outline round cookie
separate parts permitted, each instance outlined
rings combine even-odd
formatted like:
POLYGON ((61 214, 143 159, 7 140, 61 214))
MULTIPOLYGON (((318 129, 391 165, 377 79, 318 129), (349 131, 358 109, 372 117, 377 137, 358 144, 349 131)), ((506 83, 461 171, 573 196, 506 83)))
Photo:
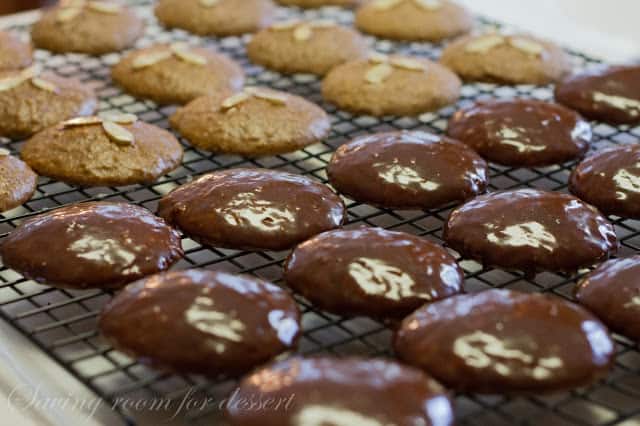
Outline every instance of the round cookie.
POLYGON ((285 73, 309 73, 319 75, 324 75, 332 68, 350 60, 365 57, 368 50, 364 38, 354 30, 326 21, 294 21, 274 25, 254 35, 252 39, 247 46, 247 53, 251 61, 270 69, 285 73))
POLYGON ((38 177, 24 162, 17 158, 9 155, 9 151, 5 149, 0 148, 0 212, 5 212, 21 205, 31 198, 36 189, 38 177))
POLYGON ((357 10, 355 17, 355 26, 362 31, 383 38, 397 40, 424 41, 439 41, 469 32, 473 26, 473 18, 467 9, 452 1, 446 0, 373 0, 366 3, 357 10))
POLYGON ((347 62, 332 69, 322 82, 322 94, 326 100, 349 112, 367 114, 375 116, 396 115, 418 115, 422 113, 435 110, 455 102, 460 95, 461 83, 458 77, 445 67, 426 59, 401 56, 389 56, 373 53, 369 58, 347 62))
POLYGON ((19 70, 29 66, 32 64, 33 60, 32 56, 33 54, 31 45, 23 42, 11 33, 3 31, 0 31, 0 71, 15 70, 19 70))
POLYGON ((282 250, 287 249, 315 235, 341 226, 346 218, 346 209, 340 197, 324 185, 301 175, 262 169, 244 169, 240 168, 215 172, 179 187, 161 199, 158 206, 158 214, 196 240, 215 247, 252 250, 282 250))
POLYGON ((319 107, 298 96, 265 88, 248 87, 234 95, 220 93, 197 99, 177 111, 170 119, 171 126, 197 148, 220 153, 231 153, 249 156, 272 155, 294 151, 318 142, 329 135, 330 121, 326 113, 319 107))
POLYGON ((394 341, 395 352, 402 361, 422 369, 446 385, 459 392, 498 394, 539 394, 545 392, 563 391, 589 385, 606 375, 612 366, 615 358, 615 345, 606 328, 593 314, 580 306, 555 296, 506 290, 493 289, 474 294, 459 295, 424 306, 405 319, 396 333, 394 341))
POLYGON ((238 374, 264 363, 286 351, 294 349, 301 331, 299 311, 295 302, 287 292, 280 287, 253 277, 203 270, 186 270, 155 275, 131 284, 119 293, 104 307, 99 320, 99 327, 103 335, 117 348, 144 363, 176 372, 202 374, 213 377, 223 374, 238 374))
POLYGON ((26 220, 5 239, 0 249, 4 265, 14 269, 27 278, 56 287, 79 289, 96 288, 111 289, 121 287, 142 277, 167 269, 183 255, 180 235, 163 221, 142 207, 123 203, 89 202, 60 208, 26 220))
POLYGON ((356 6, 364 0, 276 0, 278 4, 285 6, 295 6, 303 8, 318 8, 328 6, 348 7, 348 8, 356 6))
POLYGON ((325 356, 310 358, 293 358, 266 366, 244 378, 231 399, 238 401, 249 401, 257 394, 264 400, 277 402, 269 407, 280 407, 274 409, 256 410, 244 404, 226 404, 226 413, 230 426, 448 426, 454 425, 452 403, 445 389, 429 376, 418 370, 390 360, 355 358, 337 358, 325 356))
POLYGON ((345 316, 368 316, 381 319, 392 318, 402 318, 421 306, 462 292, 464 275, 453 256, 440 246, 414 235, 377 228, 364 228, 352 230, 336 230, 323 233, 297 246, 286 260, 284 278, 287 285, 303 295, 316 306, 326 311, 345 316))
POLYGON ((124 114, 100 117, 89 117, 72 119, 38 133, 26 142, 21 151, 22 159, 40 174, 59 180, 83 186, 118 186, 151 182, 179 166, 183 152, 182 147, 172 134, 158 127, 137 120, 136 115, 124 114))
POLYGON ((474 151, 456 140, 420 131, 400 131, 361 136, 342 146, 335 152, 327 168, 327 173, 332 186, 339 192, 347 195, 357 201, 369 203, 378 206, 397 209, 432 209, 454 202, 462 202, 479 194, 484 193, 488 185, 488 167, 485 161, 474 151))
POLYGON ((36 47, 59 53, 73 52, 97 55, 124 50, 134 44, 136 40, 143 35, 145 26, 144 21, 128 8, 118 3, 107 1, 75 0, 67 0, 61 4, 44 12, 40 20, 32 26, 31 37, 36 47))
POLYGON ((185 104, 200 96, 240 90, 244 83, 244 74, 242 68, 233 61, 225 56, 203 48, 191 47, 183 43, 177 43, 170 45, 158 45, 130 53, 112 68, 112 79, 129 92, 138 97, 148 98, 160 104, 185 104))
POLYGON ((598 152, 588 157, 578 165, 571 175, 569 185, 571 192, 584 201, 595 206, 605 214, 637 219, 640 219, 640 145, 632 144, 609 149, 598 152))
POLYGON ((448 135, 467 144, 486 159, 497 164, 515 167, 537 167, 563 163, 582 156, 587 152, 592 136, 591 126, 575 112, 560 105, 535 100, 515 99, 513 100, 496 100, 478 103, 455 113, 448 124, 448 135))
POLYGON ((0 136, 16 139, 27 137, 47 127, 51 126, 71 117, 91 115, 97 107, 97 99, 94 91, 76 79, 60 77, 48 72, 40 74, 36 68, 32 67, 19 72, 15 71, 0 72, 0 136))
POLYGON ((269 25, 273 19, 275 8, 271 0, 159 0, 156 6, 155 14, 161 24, 169 28, 180 28, 199 35, 231 36, 254 32, 269 25))
POLYGON ((556 45, 550 42, 541 40, 528 35, 503 35, 495 33, 465 36, 454 41, 444 49, 441 58, 441 63, 450 68, 466 81, 479 81, 503 84, 528 84, 543 85, 555 82, 564 77, 571 69, 570 59, 566 53, 556 45))
POLYGON ((571 76, 555 86, 555 97, 557 101, 579 112, 590 119, 616 125, 621 124, 640 124, 640 66, 615 66, 600 68, 571 76))
POLYGON ((573 272, 605 260, 617 251, 618 243, 614 227, 597 209, 570 195, 527 188, 516 190, 498 192, 477 197, 453 211, 450 215, 444 229, 443 238, 449 246, 465 257, 479 261, 484 265, 500 267, 509 270, 520 270, 530 274, 542 271, 573 272))

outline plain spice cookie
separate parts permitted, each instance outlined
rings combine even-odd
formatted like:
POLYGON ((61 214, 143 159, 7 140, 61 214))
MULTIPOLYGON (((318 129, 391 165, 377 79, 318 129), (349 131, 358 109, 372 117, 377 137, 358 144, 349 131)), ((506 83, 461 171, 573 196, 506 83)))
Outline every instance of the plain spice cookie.
POLYGON ((366 3, 357 10, 355 18, 355 24, 358 29, 364 32, 378 37, 395 40, 426 41, 436 42, 466 33, 472 29, 474 21, 472 16, 467 9, 449 0, 373 0, 366 3))
POLYGON ((558 46, 550 42, 541 40, 528 35, 505 35, 493 33, 488 34, 464 36, 454 41, 444 49, 441 59, 441 63, 450 68, 466 81, 478 81, 503 84, 525 84, 544 85, 558 81, 571 71, 570 57, 558 46))
POLYGON ((197 99, 179 110, 170 118, 171 126, 185 137, 190 143, 198 148, 214 152, 229 153, 251 156, 268 155, 291 152, 321 141, 329 134, 330 121, 326 113, 318 106, 300 97, 282 92, 260 87, 249 87, 234 95, 218 94, 197 99))
POLYGON ((10 155, 8 150, 1 148, 0 151, 0 212, 8 211, 21 205, 30 199, 36 190, 38 177, 29 166, 19 159, 10 155))
POLYGON ((97 55, 120 51, 132 46, 138 38, 143 35, 145 27, 144 21, 128 8, 118 3, 106 1, 68 0, 55 7, 45 11, 40 20, 33 25, 31 35, 36 47, 59 53, 73 52, 97 55))
POLYGON ((48 72, 41 73, 37 68, 33 67, 20 71, 14 71, 0 72, 0 136, 16 139, 27 137, 45 128, 71 117, 91 115, 97 107, 97 99, 93 90, 74 78, 64 78, 48 72))
POLYGON ((198 35, 227 36, 239 35, 254 32, 269 25, 273 21, 275 7, 271 0, 160 0, 155 9, 155 14, 161 24, 169 28, 180 28, 198 35))
POLYGON ((31 65, 33 61, 33 53, 31 45, 28 43, 23 42, 16 36, 8 32, 0 31, 0 71, 15 70, 19 70, 27 67, 31 65))
POLYGON ((332 69, 322 82, 322 94, 326 100, 347 111, 377 116, 394 115, 418 115, 425 112, 432 111, 453 103, 458 99, 461 88, 461 82, 455 74, 445 67, 427 59, 403 56, 388 56, 380 54, 371 54, 369 58, 347 62, 332 69))
POLYGON ((366 56, 368 49, 367 45, 363 37, 352 29, 338 25, 330 21, 292 21, 273 25, 255 35, 247 46, 247 54, 252 62, 283 73, 307 73, 319 75, 324 75, 332 68, 350 60, 361 58, 366 56))
POLYGON ((200 96, 239 90, 244 85, 244 74, 242 68, 232 60, 223 55, 204 48, 193 47, 183 43, 175 43, 170 45, 166 44, 150 47, 130 53, 112 68, 112 79, 128 92, 138 97, 147 98, 161 104, 185 104, 200 96))
POLYGON ((21 153, 23 160, 40 174, 62 181, 83 186, 119 186, 140 183, 148 183, 173 170, 181 163, 183 151, 182 147, 172 134, 158 127, 137 120, 136 115, 124 114, 101 117, 89 117, 72 119, 38 133, 26 142, 21 153))

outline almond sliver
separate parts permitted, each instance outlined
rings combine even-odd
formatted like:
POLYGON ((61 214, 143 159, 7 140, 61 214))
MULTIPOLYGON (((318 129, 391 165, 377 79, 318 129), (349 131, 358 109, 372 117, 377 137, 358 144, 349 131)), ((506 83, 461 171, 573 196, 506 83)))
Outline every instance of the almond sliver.
POLYGON ((389 58, 387 55, 377 52, 373 52, 369 54, 368 59, 369 62, 376 64, 388 62, 389 58))
POLYGON ((100 1, 93 1, 89 3, 89 8, 93 10, 101 13, 112 14, 119 14, 122 10, 122 6, 118 4, 100 1))
POLYGON ((91 116, 89 117, 77 117, 66 121, 62 123, 64 127, 72 127, 90 125, 100 124, 104 121, 100 118, 95 116, 91 116))
POLYGON ((505 43, 505 39, 503 36, 496 34, 489 34, 473 40, 466 44, 465 49, 467 52, 476 53, 485 53, 496 47, 505 43))
POLYGON ((18 86, 23 83, 26 79, 19 75, 17 76, 5 78, 0 80, 0 92, 9 90, 14 88, 18 86))
POLYGON ((10 155, 10 151, 9 150, 4 148, 0 148, 0 156, 6 156, 10 155))
POLYGON ((258 88, 248 88, 250 93, 255 97, 264 100, 268 101, 275 104, 282 105, 286 104, 287 100, 286 95, 274 92, 273 92, 258 88))
POLYGON ((125 128, 118 124, 110 121, 105 121, 101 124, 106 133, 116 142, 123 145, 130 145, 134 143, 134 135, 125 128))
POLYGON ((301 21, 295 20, 291 20, 287 21, 276 23, 270 26, 269 29, 275 31, 282 31, 291 29, 297 26, 300 22, 301 21))
POLYGON ((172 56, 172 52, 168 51, 158 51, 140 55, 135 58, 132 63, 133 70, 142 69, 148 67, 165 60, 172 56))
POLYGON ((59 22, 68 22, 76 18, 82 12, 82 8, 81 7, 77 7, 73 6, 75 7, 64 8, 57 13, 56 20, 59 22))
POLYGON ((184 61, 192 64, 201 65, 207 65, 207 60, 205 57, 185 49, 177 49, 173 52, 178 58, 184 61))
POLYGON ((373 8, 380 10, 387 10, 392 8, 399 4, 399 3, 404 0, 375 0, 373 4, 373 8))
POLYGON ((54 93, 58 90, 57 86, 50 82, 38 77, 35 77, 31 79, 31 83, 36 87, 43 90, 54 93))
POLYGON ((394 58, 390 61, 393 66, 400 68, 415 71, 425 71, 425 64, 418 60, 411 58, 394 58))
POLYGON ((416 4, 423 9, 429 11, 434 11, 440 9, 443 5, 441 1, 439 0, 414 0, 415 4, 416 4))
POLYGON ((204 7, 212 7, 216 5, 221 1, 219 0, 200 0, 200 5, 204 7))
POLYGON ((239 104, 243 103, 252 96, 248 93, 244 92, 240 92, 227 98, 222 102, 221 106, 223 110, 227 110, 232 108, 239 104))
POLYGON ((372 84, 379 84, 385 81, 391 75, 393 71, 393 67, 387 63, 382 63, 375 65, 368 70, 365 75, 365 81, 372 84))
POLYGON ((309 40, 312 36, 313 35, 313 31, 311 27, 308 25, 304 24, 299 26, 294 30, 293 35, 294 40, 299 41, 305 41, 309 40))
POLYGON ((545 49, 543 45, 534 41, 523 38, 517 37, 515 38, 511 38, 509 42, 511 46, 515 47, 517 49, 530 54, 535 55, 539 55, 543 53, 545 49))
POLYGON ((105 121, 110 121, 119 124, 132 124, 136 122, 138 118, 135 114, 125 113, 110 112, 108 113, 103 113, 99 116, 105 121))

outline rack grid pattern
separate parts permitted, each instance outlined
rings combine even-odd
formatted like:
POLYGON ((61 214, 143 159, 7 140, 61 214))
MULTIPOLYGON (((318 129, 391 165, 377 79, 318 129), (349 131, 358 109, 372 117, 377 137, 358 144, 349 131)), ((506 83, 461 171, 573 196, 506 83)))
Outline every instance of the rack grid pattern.
MULTIPOLYGON (((196 37, 179 30, 165 31, 154 22, 149 0, 135 1, 140 14, 150 19, 147 34, 137 47, 163 42, 181 40, 215 47, 242 63, 251 84, 264 85, 298 94, 321 105, 332 116, 333 132, 326 141, 291 154, 253 159, 208 153, 191 147, 183 140, 185 155, 182 167, 152 184, 121 187, 81 188, 44 178, 40 179, 36 195, 24 206, 0 216, 0 241, 25 218, 63 205, 90 200, 123 201, 140 205, 155 211, 160 197, 175 187, 209 171, 235 167, 261 167, 303 174, 326 183, 325 168, 335 148, 358 135, 397 129, 418 129, 442 133, 448 118, 458 108, 482 99, 519 97, 551 100, 551 88, 529 86, 505 87, 487 84, 464 85, 461 101, 455 106, 414 118, 351 116, 322 101, 319 79, 305 75, 285 76, 264 70, 248 62, 244 50, 245 36, 217 39, 196 37)), ((97 314, 112 295, 102 291, 75 291, 54 289, 27 280, 12 270, 0 267, 0 314, 49 356, 97 395, 110 402, 120 397, 151 397, 180 398, 188 391, 214 401, 222 400, 236 385, 236 379, 223 377, 214 381, 194 376, 179 376, 150 369, 114 350, 100 339, 96 326, 97 314)), ((456 411, 459 424, 496 426, 520 424, 573 425, 640 425, 640 347, 622 337, 615 335, 618 351, 616 365, 607 379, 592 387, 562 394, 521 398, 494 396, 456 395, 456 411)), ((385 324, 365 318, 343 318, 319 311, 302 298, 296 295, 302 311, 304 331, 299 350, 303 354, 330 353, 341 355, 390 356, 391 329, 385 324)), ((161 107, 125 94, 110 81, 109 69, 122 55, 112 54, 96 58, 73 54, 58 55, 37 51, 37 62, 61 75, 79 78, 95 88, 100 98, 100 110, 136 113, 142 120, 167 128, 174 107, 161 107)), ((176 269, 199 267, 249 274, 280 283, 282 262, 287 253, 233 251, 206 247, 186 238, 182 241, 187 253, 176 269)), ((348 227, 375 226, 408 232, 440 243, 443 224, 451 208, 430 211, 395 211, 376 208, 346 199, 349 213, 348 227)), ((496 269, 483 269, 478 263, 462 260, 467 291, 476 291, 493 287, 552 293, 570 299, 572 289, 579 276, 545 273, 532 277, 496 269)), ((491 190, 529 187, 566 192, 568 175, 576 163, 533 169, 491 166, 491 190)), ((616 144, 636 143, 640 135, 640 128, 616 127, 594 123, 594 150, 616 144)), ((432 58, 438 58, 441 46, 423 43, 400 43, 371 39, 372 46, 382 52, 400 52, 432 58)), ((620 256, 635 254, 640 247, 640 222, 612 217, 622 244, 620 256)), ((281 8, 277 11, 281 20, 295 17, 326 18, 349 24, 352 20, 351 12, 334 8, 311 11, 281 8)), ((182 421, 186 424, 221 424, 220 411, 215 403, 204 409, 188 413, 182 421)), ((597 62, 577 53, 572 53, 576 68, 598 66, 597 62)), ((14 154, 19 152, 23 142, 3 140, 14 154)), ((29 27, 14 27, 15 31, 26 35, 29 27)), ((122 410, 122 417, 133 424, 130 413, 122 410)), ((491 22, 481 20, 480 25, 493 26, 491 22)))

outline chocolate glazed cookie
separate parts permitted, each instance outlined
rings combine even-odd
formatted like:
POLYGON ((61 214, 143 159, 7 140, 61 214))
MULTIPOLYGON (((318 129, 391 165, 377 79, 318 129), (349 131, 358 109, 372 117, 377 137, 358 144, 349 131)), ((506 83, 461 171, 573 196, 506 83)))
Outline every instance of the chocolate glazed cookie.
POLYGON ((264 410, 253 410, 244 408, 239 404, 227 404, 227 417, 232 426, 306 426, 317 425, 372 426, 390 425, 399 426, 449 426, 453 424, 453 408, 447 393, 438 383, 419 370, 388 360, 351 358, 341 359, 325 357, 321 358, 294 358, 265 367, 243 379, 236 394, 237 400, 249 400, 257 395, 278 404, 264 410))
POLYGON ((284 250, 319 233, 341 226, 346 218, 346 209, 341 199, 326 186, 299 175, 262 169, 232 169, 209 174, 178 188, 160 200, 158 213, 170 223, 179 227, 190 236, 202 242, 213 246, 237 249, 284 250))
POLYGON ((618 244, 613 225, 593 207, 570 195, 531 189, 522 189, 495 193, 475 198, 452 212, 445 226, 444 238, 451 247, 466 257, 477 260, 485 265, 525 271, 531 273, 547 270, 572 272, 606 259, 617 250, 618 244))
POLYGON ((358 201, 389 208, 406 209, 429 209, 439 207, 452 202, 461 202, 486 191, 488 170, 486 162, 472 150, 460 142, 444 137, 420 131, 402 131, 369 135, 357 138, 351 142, 340 147, 333 156, 327 170, 331 184, 339 191, 358 201))
POLYGON ((167 269, 182 256, 180 235, 147 210, 138 206, 121 203, 91 202, 61 208, 35 217, 24 222, 3 241, 0 251, 5 266, 12 268, 27 278, 56 287, 79 289, 96 288, 117 288, 142 277, 167 269))
POLYGON ((323 233, 299 245, 290 255, 285 265, 285 280, 288 286, 301 293, 315 305, 327 311, 346 316, 363 315, 380 318, 403 317, 424 304, 462 292, 463 273, 452 256, 440 246, 413 235, 376 228, 365 228, 354 230, 339 230, 323 233))
POLYGON ((583 73, 570 77, 556 86, 555 97, 557 101, 581 113, 587 118, 613 124, 635 124, 640 123, 640 66, 613 66, 583 73))
POLYGON ((614 344, 605 327, 596 317, 581 307, 555 296, 523 293, 507 290, 488 290, 481 293, 457 296, 425 306, 405 319, 395 337, 395 350, 399 357, 407 363, 420 367, 440 381, 458 391, 497 394, 520 394, 561 391, 588 385, 607 374, 614 360, 614 344))
POLYGON ((222 374, 237 374, 268 361, 277 355, 294 347, 300 332, 300 315, 293 299, 281 288, 258 279, 204 270, 188 270, 155 275, 127 286, 104 309, 100 317, 99 326, 104 336, 117 348, 146 363, 175 372, 202 374, 213 377, 222 374))
POLYGON ((560 105, 533 100, 516 99, 482 102, 457 112, 449 122, 448 135, 465 143, 486 159, 497 164, 515 167, 537 167, 563 163, 581 156, 587 152, 592 136, 590 125, 576 113, 560 105))
POLYGON ((603 264, 587 276, 576 288, 576 299, 584 306, 599 317, 613 330, 636 341, 640 341, 640 322, 637 318, 640 314, 640 255, 629 258, 611 260, 603 264))
POLYGON ((570 191, 583 200, 597 207, 605 214, 631 218, 640 218, 640 145, 626 145, 617 147, 599 152, 587 158, 577 166, 570 178, 570 191))

